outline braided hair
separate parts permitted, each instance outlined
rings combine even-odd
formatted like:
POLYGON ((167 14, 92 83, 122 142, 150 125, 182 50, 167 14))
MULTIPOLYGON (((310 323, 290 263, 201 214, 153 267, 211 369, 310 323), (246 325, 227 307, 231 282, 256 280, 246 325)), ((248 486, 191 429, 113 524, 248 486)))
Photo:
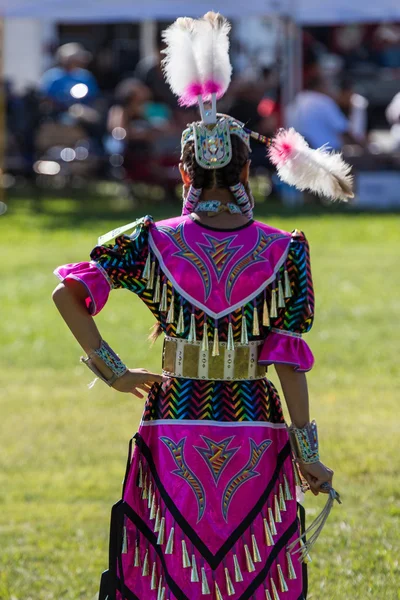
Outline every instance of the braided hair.
POLYGON ((221 188, 229 188, 239 183, 241 174, 243 168, 249 160, 249 150, 243 141, 236 135, 231 135, 232 153, 232 158, 228 165, 219 169, 204 169, 196 162, 194 141, 188 142, 184 148, 181 161, 190 178, 192 186, 197 189, 210 189, 214 187, 221 188))

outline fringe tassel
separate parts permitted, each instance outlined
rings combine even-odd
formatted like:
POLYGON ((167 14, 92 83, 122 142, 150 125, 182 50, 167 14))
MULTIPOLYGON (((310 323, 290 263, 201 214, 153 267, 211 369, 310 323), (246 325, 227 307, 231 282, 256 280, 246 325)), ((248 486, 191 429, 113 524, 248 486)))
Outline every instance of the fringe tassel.
POLYGON ((168 308, 167 305, 167 285, 165 282, 162 287, 162 291, 160 303, 160 311, 162 312, 166 312, 168 308))
POLYGON ((252 335, 254 336, 258 336, 260 335, 259 320, 258 315, 258 311, 256 306, 254 306, 253 309, 253 324, 252 335))
POLYGON ((162 517, 161 519, 160 528, 158 533, 157 544, 160 545, 164 544, 165 540, 165 517, 162 517))
POLYGON ((282 484, 279 484, 279 507, 281 511, 285 511, 287 510, 284 496, 283 488, 282 484))
POLYGON ((182 549, 182 562, 183 568, 191 568, 191 564, 185 540, 183 540, 181 541, 182 549))
POLYGON ((246 566, 249 573, 253 572, 255 571, 255 567, 247 544, 245 544, 244 547, 246 559, 246 566))
POLYGON ((202 595, 210 595, 211 593, 208 582, 206 574, 205 569, 204 567, 201 568, 202 580, 202 595))
POLYGON ((148 554, 149 556, 149 550, 147 549, 146 551, 142 569, 142 576, 147 576, 150 574, 149 565, 149 559, 148 554))
POLYGON ((271 508, 268 508, 269 522, 269 524, 272 535, 277 535, 277 532, 275 522, 273 515, 273 512, 271 508))
POLYGON ((227 351, 233 352, 235 348, 234 344, 233 327, 231 322, 229 322, 228 327, 227 349, 227 351))
POLYGON ((127 554, 128 550, 127 530, 126 526, 124 526, 123 531, 123 537, 122 550, 122 554, 127 554))
POLYGON ((157 582, 158 584, 157 577, 156 566, 156 562, 154 562, 152 567, 151 582, 150 589, 153 590, 157 589, 157 582))
POLYGON ((282 281, 280 278, 278 281, 278 308, 285 308, 285 302, 283 290, 282 281))
POLYGON ((242 308, 242 313, 241 332, 241 342, 239 343, 247 345, 249 343, 248 342, 247 322, 244 310, 242 308))
POLYGON ((293 499, 288 481, 286 475, 284 475, 284 484, 285 496, 285 500, 288 501, 293 500, 293 499))
POLYGON ((309 552, 314 545, 318 538, 328 518, 333 506, 335 500, 339 503, 341 503, 339 494, 331 487, 326 504, 322 511, 301 536, 289 545, 287 549, 292 550, 295 545, 300 541, 300 548, 294 552, 291 553, 295 554, 300 553, 299 560, 305 562, 311 562, 309 552), (308 537, 307 541, 305 543, 302 539, 308 537))
POLYGON ((148 253, 145 264, 144 269, 142 274, 142 278, 148 280, 150 276, 151 259, 151 255, 149 251, 148 253))
POLYGON ((208 342, 208 331, 207 318, 208 317, 204 316, 203 333, 203 335, 201 349, 204 352, 208 352, 208 347, 209 349, 208 342))
POLYGON ((183 334, 185 329, 183 306, 181 303, 176 330, 176 334, 183 334))
POLYGON ((153 290, 154 285, 155 269, 155 261, 153 261, 151 265, 151 269, 149 278, 146 285, 146 289, 149 290, 153 290))
POLYGON ((252 543, 253 559, 254 563, 257 562, 261 562, 261 558, 257 543, 256 538, 254 534, 251 535, 252 543))
POLYGON ((190 322, 190 327, 188 339, 189 342, 196 342, 196 322, 195 313, 191 313, 190 322))
POLYGON ((172 290, 171 300, 170 305, 167 316, 167 324, 169 324, 174 323, 175 319, 175 297, 174 290, 172 290))
POLYGON ((270 580, 273 597, 273 600, 280 600, 277 589, 274 582, 272 578, 270 580))
POLYGON ((214 356, 212 357, 219 356, 220 352, 219 351, 219 345, 218 328, 218 324, 216 321, 214 328, 214 334, 213 343, 212 356, 214 356))
POLYGON ((297 576, 295 571, 290 553, 291 552, 286 552, 286 556, 288 569, 288 575, 290 580, 294 580, 297 579, 297 576))
POLYGON ((287 270, 285 267, 284 276, 284 286, 285 284, 284 294, 285 298, 291 298, 292 296, 292 292, 289 275, 287 270))
POLYGON ((269 327, 270 325, 269 310, 266 298, 264 298, 263 306, 263 310, 262 323, 264 327, 269 327))
POLYGON ((272 533, 269 526, 266 518, 263 519, 266 544, 269 547, 274 545, 274 541, 273 538, 272 533))
POLYGON ((191 582, 199 582, 199 577, 196 560, 195 554, 192 554, 191 576, 191 582))
POLYGON ((235 595, 235 589, 232 582, 229 572, 228 568, 226 566, 224 570, 225 571, 226 587, 228 596, 232 596, 235 595))
POLYGON ((235 582, 243 582, 243 577, 238 560, 237 556, 235 553, 233 556, 234 567, 235 575, 235 582))
POLYGON ((281 515, 280 512, 278 498, 276 494, 274 497, 274 518, 276 523, 281 523, 282 521, 281 515))
POLYGON ((277 290, 274 288, 273 287, 271 294, 271 298, 270 317, 273 318, 277 318, 277 301, 276 296, 277 290))
POLYGON ((215 596, 216 600, 223 600, 223 597, 220 590, 218 585, 216 581, 215 582, 215 596))
POLYGON ((281 592, 285 592, 289 591, 289 589, 285 580, 280 564, 277 565, 277 566, 281 592))
POLYGON ((173 554, 174 548, 174 527, 171 527, 170 533, 168 539, 165 551, 165 554, 169 554, 167 555, 173 554))
POLYGON ((161 284, 160 279, 160 275, 157 275, 156 280, 154 293, 153 298, 153 302, 155 303, 159 303, 160 301, 160 288, 161 284))

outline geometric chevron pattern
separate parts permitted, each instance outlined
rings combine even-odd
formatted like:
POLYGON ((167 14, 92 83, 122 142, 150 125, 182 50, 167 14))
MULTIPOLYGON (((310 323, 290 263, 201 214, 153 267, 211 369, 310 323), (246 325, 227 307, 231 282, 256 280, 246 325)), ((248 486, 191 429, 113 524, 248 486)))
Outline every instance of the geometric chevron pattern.
POLYGON ((267 380, 222 381, 196 380, 177 378, 170 378, 159 386, 155 385, 147 400, 144 413, 144 420, 173 419, 210 420, 227 422, 262 421, 277 423, 284 423, 281 405, 278 394, 272 383, 267 380))

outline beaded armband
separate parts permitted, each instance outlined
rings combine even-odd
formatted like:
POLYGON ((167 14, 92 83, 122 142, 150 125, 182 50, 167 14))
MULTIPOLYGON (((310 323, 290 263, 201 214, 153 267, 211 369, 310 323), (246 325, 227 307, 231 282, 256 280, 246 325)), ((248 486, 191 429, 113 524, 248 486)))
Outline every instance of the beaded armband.
POLYGON ((292 449, 297 459, 304 463, 309 464, 319 462, 319 453, 318 438, 317 425, 315 420, 307 424, 302 428, 297 428, 292 425, 289 427, 289 431, 292 449))
POLYGON ((126 366, 117 355, 103 339, 100 346, 100 347, 89 354, 87 358, 81 357, 81 361, 100 379, 106 383, 111 387, 116 380, 124 375, 128 370, 126 366), (94 355, 100 358, 113 373, 110 379, 107 379, 99 370, 92 360, 94 355))

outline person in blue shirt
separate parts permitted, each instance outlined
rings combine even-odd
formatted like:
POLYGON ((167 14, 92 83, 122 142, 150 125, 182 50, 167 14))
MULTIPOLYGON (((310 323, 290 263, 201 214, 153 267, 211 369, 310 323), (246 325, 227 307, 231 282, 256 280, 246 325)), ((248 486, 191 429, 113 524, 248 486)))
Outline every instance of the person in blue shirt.
POLYGON ((67 109, 74 104, 79 103, 90 105, 98 96, 99 90, 95 77, 87 68, 91 58, 91 54, 80 44, 76 43, 63 44, 57 51, 56 56, 58 66, 52 68, 45 72, 39 84, 40 91, 45 98, 52 101, 59 109, 67 109))

